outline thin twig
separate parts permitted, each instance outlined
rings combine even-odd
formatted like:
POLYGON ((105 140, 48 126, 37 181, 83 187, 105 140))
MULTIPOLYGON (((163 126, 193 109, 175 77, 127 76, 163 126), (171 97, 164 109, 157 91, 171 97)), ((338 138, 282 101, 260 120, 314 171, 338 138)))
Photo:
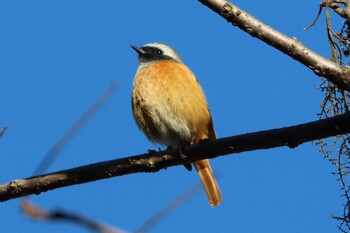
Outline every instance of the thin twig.
POLYGON ((0 133, 0 139, 2 137, 7 129, 7 126, 5 126, 0 133))
POLYGON ((33 175, 38 175, 44 173, 51 165, 60 153, 69 142, 86 124, 99 109, 111 98, 116 91, 118 87, 117 81, 113 81, 102 93, 80 116, 62 136, 58 140, 47 153, 41 161, 33 173, 33 175))
POLYGON ((320 4, 319 10, 317 15, 313 22, 308 26, 303 29, 305 31, 309 29, 310 27, 315 26, 316 26, 316 21, 317 23, 318 19, 322 12, 323 6, 320 4))
POLYGON ((62 210, 48 211, 38 207, 39 206, 35 205, 27 199, 22 199, 21 206, 22 211, 29 217, 36 220, 49 221, 47 222, 54 221, 59 221, 70 222, 87 228, 88 229, 98 233, 126 233, 126 231, 121 230, 93 220, 82 216, 82 215, 69 212, 62 210))
POLYGON ((198 184, 193 186, 184 192, 153 215, 134 231, 134 233, 145 233, 147 232, 172 212, 179 208, 182 205, 190 198, 194 196, 195 194, 201 190, 202 185, 199 182, 198 184))
POLYGON ((327 4, 326 9, 326 18, 327 30, 327 34, 330 44, 331 48, 331 52, 332 60, 337 63, 338 63, 338 59, 336 51, 335 46, 336 43, 334 42, 332 34, 334 34, 332 30, 330 19, 330 17, 329 8, 327 4))

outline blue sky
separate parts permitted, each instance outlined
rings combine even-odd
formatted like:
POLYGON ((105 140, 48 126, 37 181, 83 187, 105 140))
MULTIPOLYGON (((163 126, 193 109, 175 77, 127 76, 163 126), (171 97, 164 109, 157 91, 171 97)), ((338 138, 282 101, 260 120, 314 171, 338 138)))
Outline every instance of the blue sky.
MULTIPOLYGON (((65 1, 0 1, 0 129, 7 124, 8 130, 0 140, 0 183, 30 176, 36 166, 56 141, 112 81, 118 80, 120 87, 113 97, 69 144, 49 171, 61 170, 91 163, 139 154, 155 148, 137 128, 132 117, 130 99, 133 79, 137 66, 137 56, 129 44, 141 45, 151 42, 162 42, 173 46, 196 75, 204 90, 211 110, 217 135, 221 137, 291 125, 316 120, 322 95, 317 88, 322 81, 305 67, 290 58, 234 27, 197 1, 180 0, 176 1, 93 1, 89 0, 65 1)), ((331 173, 333 169, 314 145, 308 143, 294 149, 282 148, 237 154, 212 160, 212 168, 220 174, 219 183, 223 196, 223 205, 213 209, 207 203, 204 192, 200 192, 154 228, 152 232, 315 232, 336 231, 336 222, 328 217, 341 214, 342 208, 339 187, 331 173)), ((49 209, 63 208, 129 231, 134 230, 150 216, 185 190, 198 182, 198 176, 178 166, 152 174, 135 174, 51 191, 31 198, 37 204, 49 209)), ((281 3, 277 0, 263 1, 240 1, 234 3, 269 25, 290 36, 296 37, 308 47, 327 57, 330 53, 322 17, 316 27, 304 32, 303 28, 312 22, 318 10, 318 1, 302 1, 298 4, 281 3)), ((50 224, 30 221, 20 213, 17 199, 0 204, 0 232, 78 232, 88 232, 84 229, 63 223, 50 224)))

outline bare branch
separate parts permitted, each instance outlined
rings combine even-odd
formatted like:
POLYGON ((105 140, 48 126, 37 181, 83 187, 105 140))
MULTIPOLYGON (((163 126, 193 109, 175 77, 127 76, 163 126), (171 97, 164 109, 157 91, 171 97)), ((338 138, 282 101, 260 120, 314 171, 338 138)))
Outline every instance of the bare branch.
POLYGON ((59 154, 64 148, 71 140, 92 117, 113 95, 116 91, 118 87, 116 80, 110 84, 94 102, 89 106, 71 126, 59 139, 48 152, 38 165, 33 174, 36 175, 40 174, 46 171, 49 167, 52 164, 59 154))
MULTIPOLYGON (((73 223, 99 233, 126 233, 126 231, 108 225, 91 219, 89 219, 80 214, 76 214, 69 211, 59 210, 48 211, 34 204, 27 198, 23 198, 21 201, 20 206, 21 209, 25 215, 34 220, 51 222, 56 221, 60 221, 73 223)), ((194 185, 185 191, 158 211, 148 219, 133 232, 136 233, 146 233, 157 224, 164 218, 177 209, 197 193, 199 192, 202 186, 200 182, 199 184, 194 185)))
POLYGON ((23 196, 32 194, 36 194, 62 187, 79 184, 112 177, 141 172, 155 172, 165 168, 199 160, 207 158, 213 158, 224 155, 248 151, 286 146, 293 148, 303 143, 332 136, 344 134, 350 132, 350 112, 345 114, 330 118, 299 125, 271 130, 257 132, 240 135, 214 140, 206 140, 198 144, 186 146, 180 150, 174 149, 156 152, 150 152, 145 154, 87 165, 75 168, 29 178, 16 180, 0 185, 0 201, 4 201, 23 196))
POLYGON ((49 221, 64 221, 73 223, 99 233, 126 233, 125 231, 112 227, 84 217, 80 214, 76 214, 61 210, 52 211, 48 211, 40 208, 29 201, 30 200, 25 199, 21 203, 21 208, 24 213, 29 217, 36 220, 49 221))
POLYGON ((7 126, 5 126, 0 132, 0 139, 2 137, 7 129, 7 126))
POLYGON ((325 1, 321 2, 320 6, 332 8, 337 14, 343 18, 348 19, 350 18, 350 1, 348 0, 323 0, 325 1), (339 4, 339 3, 344 5, 344 8, 340 7, 339 4))
POLYGON ((152 216, 140 226, 132 233, 145 233, 147 232, 157 224, 164 218, 177 209, 185 202, 200 190, 202 187, 201 183, 197 183, 199 184, 193 186, 184 192, 173 200, 152 216))
MULTIPOLYGON (((335 35, 335 34, 332 29, 331 24, 330 18, 329 7, 326 7, 326 15, 327 33, 328 37, 331 48, 331 54, 332 60, 338 64, 338 58, 336 50, 336 47, 337 45, 333 39, 333 35, 335 35)), ((338 47, 339 51, 341 50, 338 47)))
POLYGON ((305 31, 309 29, 310 27, 315 26, 316 26, 316 22, 317 22, 319 17, 321 14, 323 8, 322 5, 320 5, 318 13, 316 17, 312 23, 308 26, 303 29, 305 31))
POLYGON ((350 91, 350 67, 346 66, 342 66, 323 57, 311 50, 305 46, 295 38, 291 38, 277 31, 253 17, 246 12, 225 0, 198 0, 202 3, 220 15, 234 26, 238 27, 252 36, 257 38, 282 52, 303 64, 310 69, 317 75, 325 78, 339 87, 339 88, 350 91))

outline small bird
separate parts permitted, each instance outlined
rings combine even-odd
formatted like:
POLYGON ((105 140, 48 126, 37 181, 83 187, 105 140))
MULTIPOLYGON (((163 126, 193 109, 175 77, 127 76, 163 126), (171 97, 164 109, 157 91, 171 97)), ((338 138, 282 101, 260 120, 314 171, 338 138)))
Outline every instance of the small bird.
MULTIPOLYGON (((132 95, 132 110, 134 118, 138 126, 151 142, 173 148, 178 148, 185 145, 196 144, 201 140, 209 138, 214 139, 216 138, 212 119, 205 96, 200 85, 192 71, 182 62, 177 52, 169 46, 161 43, 150 43, 141 47, 131 46, 138 54, 139 65, 134 80, 132 95)), ((207 196, 209 202, 212 207, 219 205, 222 201, 221 193, 214 176, 208 159, 194 161, 194 165, 199 175, 207 196)))

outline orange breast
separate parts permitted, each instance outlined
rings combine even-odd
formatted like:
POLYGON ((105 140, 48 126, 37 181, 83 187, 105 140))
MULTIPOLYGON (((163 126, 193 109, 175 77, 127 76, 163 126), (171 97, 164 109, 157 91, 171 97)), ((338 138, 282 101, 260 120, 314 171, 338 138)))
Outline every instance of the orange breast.
POLYGON ((162 144, 169 146, 176 146, 180 144, 185 144, 196 143, 201 139, 209 137, 215 137, 210 112, 203 92, 193 73, 184 64, 169 60, 154 63, 138 71, 135 77, 132 95, 132 105, 134 117, 138 125, 150 140, 162 144))

